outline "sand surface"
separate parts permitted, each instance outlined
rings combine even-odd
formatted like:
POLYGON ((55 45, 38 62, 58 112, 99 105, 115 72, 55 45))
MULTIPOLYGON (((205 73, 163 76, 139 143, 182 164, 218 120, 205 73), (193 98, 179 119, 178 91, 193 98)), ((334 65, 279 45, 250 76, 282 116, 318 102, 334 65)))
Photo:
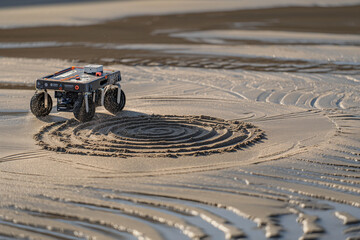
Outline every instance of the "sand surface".
POLYGON ((180 0, 166 1, 162 0, 112 1, 100 1, 79 2, 69 3, 65 0, 63 4, 57 3, 46 5, 37 5, 33 6, 25 5, 25 7, 5 7, 0 10, 0 24, 1 28, 18 28, 35 26, 74 25, 78 26, 92 24, 108 20, 132 16, 153 15, 157 16, 170 14, 198 12, 216 12, 224 10, 228 11, 238 9, 253 9, 273 7, 304 6, 317 6, 321 7, 355 5, 360 2, 357 0, 343 0, 339 2, 336 0, 309 0, 305 1, 297 0, 273 0, 264 2, 260 0, 247 1, 223 0, 221 4, 215 1, 209 0, 196 0, 185 2, 180 0))
POLYGON ((99 28, 105 36, 116 26, 126 30, 124 24, 140 26, 148 17, 136 17, 79 27, 46 27, 0 30, 0 223, 0 239, 240 239, 358 239, 360 235, 360 107, 360 74, 359 31, 352 25, 360 20, 354 17, 359 6, 325 8, 276 8, 271 16, 271 9, 239 10, 231 12, 205 13, 159 16, 143 31, 129 31, 129 38, 80 36, 58 38, 54 36, 41 40, 38 34, 60 29, 69 33, 99 28), (109 68, 121 71, 123 88, 127 98, 125 109, 116 116, 110 114, 102 107, 97 107, 94 121, 79 124, 70 113, 52 111, 49 116, 37 120, 29 110, 29 103, 34 91, 34 79, 75 64, 81 66, 90 62, 103 63, 109 68), (312 26, 306 21, 289 20, 291 15, 318 14, 322 20, 335 11, 341 12, 327 29, 320 21, 312 26), (224 19, 216 25, 207 25, 208 19, 224 19), (180 24, 187 18, 199 20, 191 27, 192 23, 180 24), (248 19, 254 13, 258 14, 257 19, 248 19), (236 19, 242 11, 244 19, 236 19), (353 15, 352 23, 346 19, 353 15))

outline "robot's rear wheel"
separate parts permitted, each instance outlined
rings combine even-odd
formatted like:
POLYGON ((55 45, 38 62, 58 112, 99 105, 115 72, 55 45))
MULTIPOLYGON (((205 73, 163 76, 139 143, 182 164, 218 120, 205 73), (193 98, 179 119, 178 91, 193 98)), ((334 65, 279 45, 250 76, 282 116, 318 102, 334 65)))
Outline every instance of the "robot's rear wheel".
POLYGON ((125 94, 121 89, 120 102, 121 103, 117 103, 118 88, 116 87, 111 87, 106 90, 104 98, 104 106, 106 110, 113 114, 117 114, 118 112, 122 111, 126 103, 126 98, 125 94))

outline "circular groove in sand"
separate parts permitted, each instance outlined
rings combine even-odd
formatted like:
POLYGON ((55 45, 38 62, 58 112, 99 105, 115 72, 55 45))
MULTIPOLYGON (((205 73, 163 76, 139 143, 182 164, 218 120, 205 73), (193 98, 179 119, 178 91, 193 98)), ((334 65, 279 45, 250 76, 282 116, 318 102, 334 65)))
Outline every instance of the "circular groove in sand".
POLYGON ((263 131, 251 124, 238 121, 227 121, 222 119, 205 116, 196 116, 152 115, 150 116, 124 117, 115 117, 93 121, 86 123, 79 123, 74 120, 53 123, 42 128, 34 137, 40 146, 45 149, 55 151, 75 154, 105 156, 124 157, 134 157, 138 156, 153 157, 176 157, 186 155, 205 155, 215 153, 234 151, 254 143, 265 137, 263 131))

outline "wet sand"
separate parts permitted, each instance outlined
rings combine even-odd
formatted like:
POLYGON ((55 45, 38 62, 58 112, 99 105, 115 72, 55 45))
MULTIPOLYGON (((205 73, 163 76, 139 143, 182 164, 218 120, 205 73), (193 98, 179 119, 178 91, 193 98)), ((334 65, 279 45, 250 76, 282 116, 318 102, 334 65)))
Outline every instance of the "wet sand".
MULTIPOLYGON (((0 29, 0 43, 49 42, 66 43, 80 43, 80 46, 73 46, 57 48, 40 48, 35 51, 31 49, 1 49, 1 55, 11 57, 55 58, 60 59, 72 59, 81 60, 86 62, 98 60, 102 58, 121 58, 125 55, 139 55, 136 51, 132 53, 123 53, 122 51, 98 49, 81 45, 81 43, 101 43, 134 44, 156 43, 161 44, 185 44, 190 42, 185 39, 171 37, 167 33, 199 30, 228 29, 273 30, 280 31, 334 33, 339 34, 359 34, 360 21, 358 15, 360 6, 351 6, 347 7, 287 7, 271 9, 262 9, 233 11, 209 13, 199 13, 158 16, 148 16, 130 17, 99 24, 86 26, 64 27, 60 26, 5 29, 0 29)), ((248 44, 252 41, 243 41, 248 44)))
POLYGON ((246 41, 238 38, 240 32, 233 32, 234 41, 229 41, 214 31, 210 38, 208 30, 241 30, 250 28, 255 31, 270 30, 275 37, 281 31, 294 32, 352 34, 347 39, 357 39, 358 29, 349 23, 360 20, 354 15, 358 7, 315 8, 286 8, 150 17, 135 17, 89 26, 0 30, 0 40, 9 43, 46 41, 67 42, 115 43, 123 46, 122 50, 87 47, 83 45, 46 47, 4 48, 0 50, 0 103, 0 236, 5 238, 66 239, 236 239, 240 238, 257 239, 357 239, 360 235, 359 167, 360 117, 359 60, 356 56, 359 46, 351 41, 329 44, 332 35, 310 35, 304 38, 308 43, 287 43, 288 34, 275 44, 266 39, 246 41), (55 107, 48 117, 37 119, 29 111, 29 101, 34 92, 31 88, 36 78, 74 64, 83 65, 89 62, 106 63, 109 68, 120 70, 123 78, 122 87, 127 97, 127 104, 122 112, 114 117, 102 107, 97 108, 94 120, 87 123, 77 123, 71 113, 57 113, 55 107), (71 34, 77 29, 84 31, 82 36, 63 35, 41 40, 37 35, 53 31, 71 34), (246 56, 215 55, 218 48, 247 52, 246 56), (293 17, 297 15, 321 16, 316 24, 293 17), (129 25, 127 36, 115 35, 111 38, 105 36, 129 25), (174 37, 169 29, 179 29, 175 33, 193 34, 196 38, 174 37), (258 51, 266 47, 283 50, 270 59, 271 53, 258 51), (194 46, 202 46, 207 55, 196 52, 194 46), (134 49, 133 38, 144 50, 134 49), (313 55, 299 54, 307 49, 312 49, 313 55), (94 30, 101 27, 101 34, 93 36, 94 30), (255 26, 246 22, 263 22, 255 26), (170 48, 165 44, 174 44, 176 50, 170 48))
MULTIPOLYGON (((264 56, 252 57, 231 56, 221 55, 215 56, 206 50, 202 57, 192 52, 198 48, 202 48, 205 42, 195 42, 183 37, 172 37, 178 33, 192 31, 205 31, 214 29, 229 30, 245 29, 249 30, 282 31, 320 33, 336 34, 345 38, 349 34, 359 34, 358 26, 360 21, 357 15, 360 10, 360 6, 350 6, 348 7, 287 7, 271 9, 261 9, 206 13, 198 13, 158 16, 149 16, 131 17, 94 25, 66 27, 60 26, 7 29, 0 29, 0 55, 8 57, 44 58, 66 59, 78 62, 109 64, 119 63, 132 66, 164 66, 195 67, 215 69, 239 69, 261 71, 272 71, 311 72, 311 68, 316 72, 359 72, 359 66, 345 63, 334 64, 330 62, 310 63, 304 59, 281 59, 264 56), (185 53, 167 51, 167 46, 172 46, 176 49, 182 49, 185 45, 192 46, 191 50, 185 53), (137 47, 146 44, 159 45, 156 51, 146 47, 137 47)), ((270 43, 251 38, 229 41, 227 45, 234 46, 240 45, 253 46, 288 46, 289 42, 270 43)), ((302 45, 307 46, 312 43, 300 42, 294 42, 293 45, 302 45)), ((265 51, 260 48, 258 52, 265 51)), ((325 44, 321 42, 317 45, 325 44)))

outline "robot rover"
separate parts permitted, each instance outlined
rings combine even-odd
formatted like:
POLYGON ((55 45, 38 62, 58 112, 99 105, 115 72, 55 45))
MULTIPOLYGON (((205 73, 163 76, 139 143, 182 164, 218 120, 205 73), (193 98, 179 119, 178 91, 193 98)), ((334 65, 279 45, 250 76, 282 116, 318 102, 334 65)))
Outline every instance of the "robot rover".
POLYGON ((37 117, 47 116, 51 112, 53 102, 47 90, 54 90, 57 101, 57 111, 73 112, 76 119, 81 122, 86 122, 91 120, 95 114, 95 108, 101 105, 105 107, 110 113, 115 114, 121 111, 124 107, 126 102, 126 98, 120 84, 121 78, 120 71, 104 70, 102 65, 88 65, 84 67, 70 67, 50 75, 36 80, 36 91, 30 102, 30 108, 32 113, 37 117))

